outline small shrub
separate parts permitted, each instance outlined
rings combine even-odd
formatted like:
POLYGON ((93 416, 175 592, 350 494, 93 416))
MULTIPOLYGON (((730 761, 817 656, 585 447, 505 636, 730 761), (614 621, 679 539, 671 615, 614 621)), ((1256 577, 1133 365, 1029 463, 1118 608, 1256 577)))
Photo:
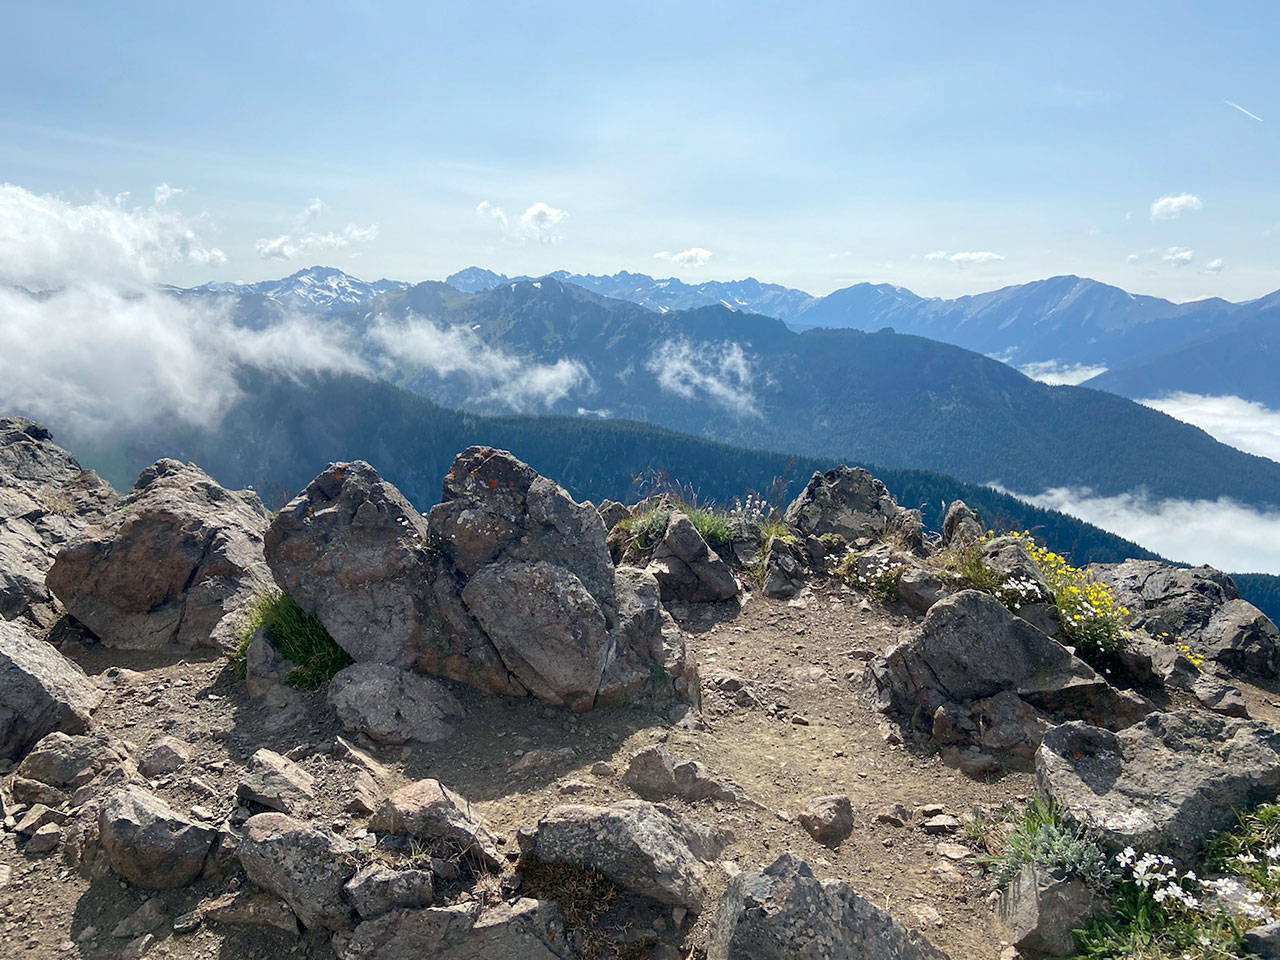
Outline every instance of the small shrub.
POLYGON ((943 571, 951 577, 960 580, 970 588, 996 595, 1004 587, 1006 578, 1000 573, 987 566, 983 558, 983 542, 973 542, 953 551, 943 560, 943 571))
POLYGON ((1026 864, 1035 862, 1052 869, 1061 869, 1083 880, 1099 891, 1107 890, 1120 876, 1105 848, 1087 831, 1066 822, 1054 804, 1039 797, 1029 802, 1006 833, 987 831, 988 843, 998 849, 998 853, 983 859, 990 869, 996 888, 1003 888, 1013 881, 1026 864))
POLYGON ((596 870, 577 864, 522 861, 519 867, 527 895, 556 902, 561 908, 570 937, 577 947, 577 956, 585 960, 641 960, 650 956, 653 941, 652 937, 633 937, 624 925, 608 922, 607 915, 620 901, 623 893, 615 883, 596 870))
POLYGON ((718 547, 728 543, 732 536, 727 517, 718 512, 702 508, 695 508, 688 510, 689 519, 702 537, 712 547, 718 547))
POLYGON ((255 600, 240 627, 237 643, 231 656, 239 676, 244 677, 248 646, 258 629, 263 628, 269 641, 281 655, 296 665, 287 678, 287 684, 300 689, 312 690, 326 687, 337 672, 352 663, 351 657, 332 638, 319 620, 301 610, 287 594, 277 590, 261 593, 255 600))
POLYGON ((653 549, 665 535, 670 517, 670 511, 662 508, 654 508, 638 515, 624 518, 618 524, 628 535, 628 542, 630 547, 640 552, 646 552, 653 549))
POLYGON ((832 574, 855 589, 860 589, 885 603, 896 596, 899 584, 906 567, 900 564, 894 564, 886 559, 881 561, 872 567, 865 573, 859 573, 858 569, 864 554, 852 552, 847 552, 832 568, 832 574))

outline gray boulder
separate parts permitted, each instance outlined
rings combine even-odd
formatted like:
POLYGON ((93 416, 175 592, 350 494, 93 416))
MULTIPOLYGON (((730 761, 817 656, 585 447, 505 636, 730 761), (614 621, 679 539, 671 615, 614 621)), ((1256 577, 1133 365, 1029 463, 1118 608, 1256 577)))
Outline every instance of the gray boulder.
POLYGON ((47 584, 72 615, 109 646, 126 649, 153 649, 167 646, 227 648, 233 643, 240 619, 257 595, 275 585, 263 557, 263 535, 267 527, 268 515, 256 492, 225 490, 194 465, 162 459, 143 471, 131 492, 81 538, 59 553, 48 573, 47 584))
POLYGON ((1280 733, 1268 724, 1196 711, 1151 714, 1143 722, 1116 733, 1075 721, 1048 730, 1034 760, 1040 790, 1072 820, 1097 831, 1117 846, 1132 846, 1140 851, 1167 854, 1185 864, 1197 858, 1207 835, 1233 825, 1237 811, 1275 799, 1280 789, 1280 733))
POLYGON ((63 610, 46 586, 45 577, 56 553, 104 516, 116 498, 115 491, 92 471, 84 470, 73 456, 52 442, 50 431, 38 423, 21 417, 0 417, 0 620, 17 620, 41 635, 56 623, 63 610))
POLYGON ((413 838, 436 845, 435 854, 444 857, 463 855, 490 869, 501 866, 502 858, 492 835, 473 813, 469 802, 434 779, 424 779, 409 784, 395 791, 383 801, 371 818, 369 826, 375 833, 413 838))
POLYGON ((344 892, 361 918, 372 918, 400 908, 418 908, 430 906, 433 896, 433 874, 429 871, 413 869, 396 869, 385 864, 371 863, 361 868, 345 885, 344 892))
POLYGON ((475 901, 444 907, 394 910, 360 924, 350 937, 336 943, 340 960, 418 960, 425 957, 441 960, 569 960, 576 955, 566 940, 563 914, 555 902, 523 898, 510 903, 501 903, 485 908, 475 901))
POLYGON ((707 952, 707 960, 934 960, 946 960, 946 956, 922 936, 899 925, 890 915, 854 893, 846 883, 836 880, 819 881, 804 861, 786 852, 764 870, 743 872, 732 880, 721 899, 707 952))
POLYGON ((794 501, 786 509, 783 520, 806 537, 820 537, 827 534, 837 534, 852 546, 861 540, 878 539, 895 526, 903 522, 903 515, 910 513, 897 504, 882 482, 863 469, 840 466, 825 473, 816 473, 794 501))
POLYGON ((654 801, 677 797, 690 802, 710 799, 730 802, 746 800, 745 793, 735 784, 718 778, 703 764, 697 761, 678 759, 661 745, 651 745, 633 754, 622 777, 623 781, 645 799, 654 801))
POLYGON ((464 712, 460 703, 440 682, 412 671, 377 663, 355 663, 335 674, 327 694, 328 701, 346 730, 364 734, 375 741, 394 745, 415 742, 427 743, 445 739, 452 734, 455 722, 462 718, 464 712))
POLYGON ((115 780, 127 780, 138 770, 124 744, 97 732, 83 735, 69 735, 60 731, 49 734, 37 743, 18 766, 15 772, 15 796, 21 799, 22 790, 17 787, 18 782, 37 783, 70 794, 111 772, 116 773, 115 780))
POLYGON ((1098 673, 1058 643, 1006 609, 999 601, 984 592, 965 590, 933 605, 917 632, 869 664, 863 688, 868 701, 904 725, 932 736, 939 744, 961 742, 964 724, 956 722, 956 713, 988 706, 1008 713, 1010 703, 982 704, 990 698, 1011 694, 1032 707, 1055 716, 1090 719, 1107 726, 1121 727, 1136 721, 1145 711, 1145 702, 1110 686, 1098 673))
POLYGON ((1032 958, 1063 957, 1076 954, 1076 942, 1072 931, 1084 926, 1105 903, 1082 879, 1049 870, 1037 863, 1028 863, 1008 886, 1001 891, 997 907, 997 921, 1003 937, 1024 955, 1032 958))
POLYGON ((250 757, 248 769, 237 785, 236 795, 238 799, 282 813, 292 814, 300 811, 314 800, 314 790, 315 778, 292 761, 266 748, 261 748, 250 757))
POLYGON ((714 602, 737 598, 739 590, 738 583, 728 565, 711 549, 685 513, 676 510, 671 512, 664 536, 654 549, 647 567, 660 583, 662 599, 666 601, 701 602, 714 602))
POLYGON ((764 595, 774 599, 787 599, 799 592, 805 586, 805 555, 799 547, 788 544, 775 538, 768 546, 768 553, 765 559, 765 569, 763 587, 764 595))
POLYGON ((897 581, 896 591, 898 598, 917 611, 922 613, 926 612, 936 603, 946 597, 946 589, 942 579, 935 574, 917 565, 912 564, 904 567, 897 581))
POLYGON ((111 795, 101 806, 98 822, 98 841, 112 870, 120 877, 138 886, 149 888, 167 888, 184 886, 200 875, 217 835, 213 829, 179 815, 162 800, 139 786, 129 785, 111 795))
POLYGON ((842 795, 830 795, 811 800, 800 813, 798 819, 802 827, 818 842, 833 847, 846 840, 853 830, 854 816, 850 797, 842 795))
POLYGON ((604 701, 680 698, 691 687, 680 634, 667 621, 649 612, 642 585, 614 570, 607 550, 603 523, 591 505, 575 503, 562 489, 504 451, 474 446, 457 457, 444 485, 444 501, 425 519, 366 463, 333 464, 276 516, 266 537, 266 552, 273 571, 297 603, 317 617, 356 661, 412 667, 496 693, 533 696, 582 710, 604 701))
POLYGON ((245 824, 237 851, 240 862, 249 878, 262 889, 277 894, 287 903, 306 927, 341 931, 353 924, 352 908, 344 896, 344 886, 357 870, 356 846, 330 831, 307 825, 280 813, 263 813, 251 817, 245 824))
POLYGON ((942 534, 942 542, 944 546, 964 546, 980 539, 984 532, 979 515, 962 500, 956 500, 949 505, 944 518, 942 534))
POLYGON ((520 850, 524 858, 545 863, 568 863, 596 870, 627 891, 659 902, 700 912, 707 896, 707 864, 722 848, 718 838, 705 828, 689 823, 668 807, 636 800, 618 802, 607 807, 569 805, 552 808, 533 829, 519 833, 520 850))
POLYGON ((1194 651, 1236 673, 1267 678, 1280 676, 1280 631, 1259 609, 1241 598, 1233 581, 1226 574, 1209 567, 1185 569, 1154 561, 1129 560, 1120 564, 1091 566, 1089 570, 1110 587, 1118 602, 1130 610, 1132 625, 1164 643, 1185 642, 1194 651))
POLYGON ((91 714, 104 699, 104 692, 91 681, 80 668, 64 657, 51 645, 34 637, 19 623, 0 620, 0 759, 19 759, 41 738, 55 730, 75 735, 83 732, 89 727, 91 714))

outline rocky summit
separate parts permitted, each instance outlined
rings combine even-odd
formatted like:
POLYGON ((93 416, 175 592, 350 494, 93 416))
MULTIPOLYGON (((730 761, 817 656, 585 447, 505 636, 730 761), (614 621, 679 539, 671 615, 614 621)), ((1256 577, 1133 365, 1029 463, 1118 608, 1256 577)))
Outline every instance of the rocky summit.
POLYGON ((689 502, 672 489, 629 503, 584 503, 508 451, 477 445, 458 453, 425 514, 367 461, 332 462, 275 514, 251 491, 228 491, 196 465, 160 459, 122 495, 85 470, 37 423, 12 417, 0 421, 0 949, 3 957, 534 960, 856 960, 1010 960, 1073 955, 1122 894, 1230 920, 1235 955, 1272 956, 1274 902, 1248 878, 1268 877, 1280 837, 1254 843, 1242 830, 1280 817, 1280 707, 1275 700, 1280 633, 1219 571, 1134 560, 1081 570, 1022 531, 989 532, 976 512, 957 500, 934 531, 865 470, 844 467, 816 473, 789 504, 748 499, 729 511, 689 502))

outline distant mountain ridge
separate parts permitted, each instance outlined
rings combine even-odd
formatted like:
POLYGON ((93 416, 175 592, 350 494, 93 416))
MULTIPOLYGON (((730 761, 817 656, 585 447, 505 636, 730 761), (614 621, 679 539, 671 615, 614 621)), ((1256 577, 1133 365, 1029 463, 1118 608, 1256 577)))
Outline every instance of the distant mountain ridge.
POLYGON ((282 279, 243 284, 228 282, 210 282, 191 289, 222 294, 252 294, 270 298, 289 308, 311 312, 331 312, 355 307, 384 292, 409 286, 406 282, 381 279, 374 281, 363 281, 336 268, 313 266, 298 271, 282 279))

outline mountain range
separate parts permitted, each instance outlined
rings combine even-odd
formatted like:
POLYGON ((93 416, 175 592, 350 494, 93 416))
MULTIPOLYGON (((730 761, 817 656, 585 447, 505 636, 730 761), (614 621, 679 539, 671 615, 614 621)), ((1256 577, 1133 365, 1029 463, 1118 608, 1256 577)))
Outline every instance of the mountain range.
MULTIPOLYGON (((852 329, 873 332, 886 328, 950 343, 1005 361, 1035 377, 1057 383, 1082 383, 1139 400, 1177 392, 1236 396, 1280 408, 1280 377, 1273 375, 1280 352, 1280 293, 1238 304, 1215 298, 1180 304, 1075 276, 1061 276, 954 299, 920 297, 905 288, 888 284, 857 283, 822 297, 752 278, 695 284, 623 271, 613 275, 576 274, 561 270, 546 277, 662 313, 714 306, 781 319, 797 331, 813 328, 852 329)), ((357 308, 383 293, 407 288, 409 284, 386 280, 367 283, 330 268, 312 267, 283 279, 252 284, 206 284, 195 291, 240 294, 242 314, 270 313, 271 305, 327 313, 357 308)), ((450 275, 444 282, 463 293, 482 293, 539 277, 512 277, 477 266, 450 275)))
POLYGON ((657 313, 633 302, 604 297, 569 282, 550 278, 508 281, 485 292, 464 293, 445 283, 429 282, 379 293, 354 310, 327 314, 326 329, 343 329, 373 374, 442 404, 492 414, 523 410, 640 420, 698 436, 744 446, 942 472, 971 483, 994 484, 1026 495, 1061 487, 1107 496, 1142 491, 1156 499, 1219 499, 1268 508, 1280 503, 1280 463, 1242 453, 1164 414, 1103 391, 1039 383, 984 355, 918 336, 815 328, 798 333, 779 320, 718 305, 657 313))

